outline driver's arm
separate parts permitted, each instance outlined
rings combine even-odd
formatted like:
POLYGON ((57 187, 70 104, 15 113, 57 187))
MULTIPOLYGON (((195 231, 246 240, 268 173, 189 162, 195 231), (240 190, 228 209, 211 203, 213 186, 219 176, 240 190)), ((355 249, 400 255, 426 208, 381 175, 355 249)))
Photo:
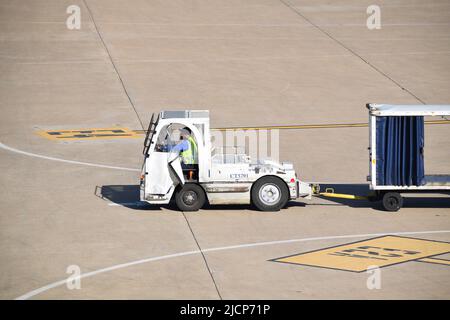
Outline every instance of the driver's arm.
POLYGON ((169 146, 169 150, 172 151, 176 151, 181 152, 187 150, 189 148, 189 144, 187 140, 182 140, 182 141, 177 144, 178 145, 173 146, 169 146))

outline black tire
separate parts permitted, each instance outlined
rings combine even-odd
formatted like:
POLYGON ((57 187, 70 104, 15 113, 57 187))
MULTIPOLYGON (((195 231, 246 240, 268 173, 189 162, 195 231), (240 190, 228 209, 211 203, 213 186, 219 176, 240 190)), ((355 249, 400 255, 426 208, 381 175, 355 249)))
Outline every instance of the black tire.
POLYGON ((399 210, 403 205, 403 199, 399 193, 395 192, 388 192, 383 195, 382 202, 383 207, 386 211, 395 212, 399 210))
POLYGON ((175 194, 175 198, 176 204, 179 210, 184 211, 197 211, 202 208, 206 201, 206 196, 204 191, 202 187, 196 184, 188 183, 182 187, 177 190, 175 194))
POLYGON ((262 211, 278 211, 282 208, 285 207, 289 199, 289 191, 286 183, 279 178, 272 176, 261 178, 254 183, 251 192, 251 196, 252 202, 256 208, 262 211))

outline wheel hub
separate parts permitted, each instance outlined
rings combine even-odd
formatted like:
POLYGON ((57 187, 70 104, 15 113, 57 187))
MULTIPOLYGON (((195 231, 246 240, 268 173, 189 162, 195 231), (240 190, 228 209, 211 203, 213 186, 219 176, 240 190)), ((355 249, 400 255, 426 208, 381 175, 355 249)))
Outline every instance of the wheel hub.
POLYGON ((193 191, 188 191, 184 193, 183 197, 183 201, 186 205, 190 205, 194 204, 197 200, 197 194, 193 191))
POLYGON ((281 194, 279 187, 274 184, 266 184, 261 187, 261 188, 259 192, 259 197, 262 202, 267 205, 273 205, 277 203, 280 200, 281 194))

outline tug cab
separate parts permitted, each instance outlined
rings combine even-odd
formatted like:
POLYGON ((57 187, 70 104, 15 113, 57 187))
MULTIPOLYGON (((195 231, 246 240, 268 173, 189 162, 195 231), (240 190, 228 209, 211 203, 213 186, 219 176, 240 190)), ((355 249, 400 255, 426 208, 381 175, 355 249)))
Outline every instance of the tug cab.
POLYGON ((261 211, 277 211, 286 206, 288 201, 300 197, 311 198, 312 189, 310 184, 299 181, 292 164, 285 162, 281 163, 268 159, 251 159, 242 148, 235 146, 212 147, 210 131, 209 110, 185 110, 183 111, 161 111, 158 116, 152 115, 146 135, 143 152, 144 158, 140 187, 140 194, 141 200, 153 204, 168 204, 173 198, 181 211, 195 211, 201 208, 205 203, 213 204, 252 204, 261 211), (184 127, 189 129, 197 147, 197 163, 188 165, 182 163, 179 152, 173 150, 173 146, 177 145, 180 141, 180 132, 184 127))

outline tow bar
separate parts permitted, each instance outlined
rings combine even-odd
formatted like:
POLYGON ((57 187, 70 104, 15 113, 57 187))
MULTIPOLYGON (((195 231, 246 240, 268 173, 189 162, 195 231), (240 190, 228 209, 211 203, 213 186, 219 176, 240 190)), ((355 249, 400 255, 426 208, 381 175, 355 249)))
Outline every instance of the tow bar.
POLYGON ((334 188, 327 188, 326 187, 325 192, 320 192, 320 185, 318 184, 313 184, 312 187, 313 195, 318 196, 328 197, 335 198, 339 198, 355 200, 370 200, 370 196, 362 196, 350 194, 347 194, 335 193, 334 188))

